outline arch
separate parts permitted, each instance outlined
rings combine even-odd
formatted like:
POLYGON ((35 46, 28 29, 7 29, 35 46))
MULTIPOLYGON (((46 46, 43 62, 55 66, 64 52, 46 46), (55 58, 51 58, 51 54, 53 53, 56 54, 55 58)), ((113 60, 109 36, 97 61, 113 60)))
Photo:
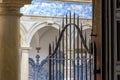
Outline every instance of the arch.
POLYGON ((25 37, 27 33, 27 32, 23 24, 21 22, 20 25, 20 34, 23 39, 25 39, 25 37))
POLYGON ((21 22, 20 25, 20 40, 21 40, 20 44, 23 45, 25 44, 25 38, 27 34, 27 32, 23 24, 21 22))
MULTIPOLYGON (((84 40, 86 37, 86 44, 88 47, 90 43, 92 38, 91 37, 92 27, 84 26, 82 30, 82 35, 84 36, 84 40)), ((76 33, 75 39, 77 40, 78 37, 76 33)), ((81 39, 80 40, 81 42, 81 39)), ((77 41, 76 42, 77 44, 77 41)), ((80 42, 80 44, 81 44, 81 43, 80 42)))
POLYGON ((82 25, 83 29, 81 30, 92 29, 92 25, 88 24, 86 24, 82 25))
POLYGON ((52 23, 45 22, 36 24, 33 26, 32 27, 29 31, 26 38, 26 42, 29 46, 31 41, 31 40, 35 33, 42 28, 47 26, 52 27, 58 30, 60 26, 60 25, 56 23, 52 23))

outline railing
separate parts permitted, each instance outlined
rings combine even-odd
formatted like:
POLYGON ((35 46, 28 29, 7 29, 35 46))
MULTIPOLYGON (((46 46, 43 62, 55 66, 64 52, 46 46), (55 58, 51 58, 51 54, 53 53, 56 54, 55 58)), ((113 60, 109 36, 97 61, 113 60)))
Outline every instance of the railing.
POLYGON ((87 37, 86 32, 83 36, 82 26, 83 25, 79 23, 79 15, 78 17, 75 13, 73 16, 73 20, 71 20, 71 12, 68 16, 67 14, 65 20, 63 17, 62 27, 62 31, 60 28, 59 31, 59 38, 56 37, 55 42, 54 42, 51 44, 49 44, 49 80, 96 80, 96 73, 95 75, 96 69, 96 46, 94 42, 91 42, 91 39, 87 39, 87 37))

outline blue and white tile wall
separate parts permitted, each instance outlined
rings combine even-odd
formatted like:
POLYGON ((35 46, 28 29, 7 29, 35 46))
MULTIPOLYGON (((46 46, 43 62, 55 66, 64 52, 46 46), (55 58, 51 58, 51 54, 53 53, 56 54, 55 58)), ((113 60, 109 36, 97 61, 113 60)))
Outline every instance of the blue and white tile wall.
MULTIPOLYGON (((49 74, 48 73, 49 70, 48 70, 48 57, 47 58, 41 61, 41 63, 39 63, 39 58, 41 57, 39 55, 36 55, 36 61, 33 60, 32 58, 29 58, 29 80, 48 80, 48 76, 49 74)), ((76 78, 79 77, 81 79, 82 74, 81 73, 83 73, 83 80, 88 80, 86 79, 86 75, 87 75, 87 78, 90 78, 90 76, 92 76, 93 71, 90 71, 90 68, 91 68, 91 70, 94 70, 92 69, 92 65, 93 63, 91 63, 92 61, 90 60, 86 64, 85 57, 83 58, 83 62, 82 65, 79 65, 79 66, 75 65, 75 73, 72 74, 72 77, 75 74, 76 78), (79 75, 77 73, 78 72, 78 68, 79 68, 79 72, 80 74, 79 75), (86 67, 87 67, 87 70, 86 70, 86 67), (86 71, 87 71, 87 74, 86 74, 86 71), (90 72, 91 72, 91 75, 90 75, 90 72), (91 64, 91 65, 90 64, 91 64), (87 66, 86 66, 87 65, 87 66), (83 71, 83 72, 82 72, 83 71), (77 75, 76 74, 77 74, 77 75)), ((57 71, 54 70, 54 78, 56 78, 56 76, 58 76, 58 75, 55 75, 57 73, 59 74, 59 79, 61 79, 62 80, 63 79, 63 72, 62 72, 63 71, 62 69, 64 68, 61 68, 61 70, 58 69, 57 71)), ((60 62, 58 61, 57 64, 60 64, 63 65, 63 61, 60 62)), ((56 62, 54 62, 54 65, 52 64, 52 66, 54 66, 55 67, 56 66, 56 62)), ((74 62, 72 64, 74 65, 74 62)), ((53 75, 53 72, 51 73, 53 75)), ((53 62, 53 61, 52 61, 53 62)), ((74 66, 73 66, 74 67, 74 66)), ((73 71, 74 72, 74 71, 73 71)))
POLYGON ((45 59, 40 63, 39 62, 39 55, 36 55, 36 61, 35 61, 31 58, 29 58, 29 80, 48 80, 48 59, 47 58, 45 59))
MULTIPOLYGON (((49 70, 48 57, 45 57, 47 58, 41 61, 42 62, 39 61, 40 59, 39 60, 40 56, 38 55, 36 55, 36 61, 35 61, 31 58, 29 58, 29 80, 48 80, 48 70, 49 72, 48 68, 49 70), (40 63, 39 64, 39 62, 40 62, 40 63)), ((59 69, 55 71, 54 70, 54 74, 59 73, 60 74, 59 77, 60 78, 62 79, 63 78, 62 74, 63 76, 63 71, 62 73, 63 70, 60 71, 59 69)), ((57 61, 57 64, 59 64, 63 65, 63 61, 57 61)), ((56 62, 55 60, 53 65, 52 63, 52 66, 56 66, 56 62)), ((54 79, 56 76, 58 75, 54 75, 54 79)), ((64 53, 59 53, 62 54, 64 53)), ((52 74, 53 76, 53 71, 52 74)), ((59 56, 59 55, 58 54, 58 56, 59 56)), ((61 56, 62 56, 62 55, 61 54, 61 56)), ((63 69, 63 68, 62 67, 62 69, 63 69)))
POLYGON ((79 15, 80 18, 92 18, 92 4, 84 3, 66 2, 49 2, 51 1, 47 2, 42 2, 42 0, 33 0, 30 5, 26 5, 20 9, 20 12, 26 15, 30 15, 45 16, 51 16, 60 17, 65 16, 68 12, 72 12, 72 15, 74 12, 79 15))

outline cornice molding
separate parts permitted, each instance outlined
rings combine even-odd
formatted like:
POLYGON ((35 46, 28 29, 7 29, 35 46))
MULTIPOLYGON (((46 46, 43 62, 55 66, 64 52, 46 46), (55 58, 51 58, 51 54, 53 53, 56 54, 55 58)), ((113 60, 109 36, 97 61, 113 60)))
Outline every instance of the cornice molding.
POLYGON ((0 4, 1 3, 5 4, 3 3, 14 4, 20 4, 25 5, 26 4, 30 4, 32 0, 0 0, 0 4))
POLYGON ((21 17, 20 8, 26 4, 30 4, 31 0, 18 0, 12 1, 10 0, 6 1, 2 0, 1 2, 0 0, 0 15, 15 15, 13 16, 17 15, 16 16, 20 15, 21 17))
POLYGON ((9 3, 0 3, 0 15, 3 14, 4 16, 4 14, 8 15, 6 14, 11 15, 21 15, 20 12, 20 7, 22 7, 22 5, 21 4, 9 3))
POLYGON ((20 3, 24 5, 27 4, 31 4, 31 1, 33 0, 20 0, 22 2, 20 3))

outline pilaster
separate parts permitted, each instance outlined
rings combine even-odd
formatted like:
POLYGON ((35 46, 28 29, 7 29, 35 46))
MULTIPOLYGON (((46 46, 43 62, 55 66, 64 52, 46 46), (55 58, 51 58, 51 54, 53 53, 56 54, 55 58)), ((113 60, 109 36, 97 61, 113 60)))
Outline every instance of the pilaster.
POLYGON ((30 47, 22 47, 22 52, 21 65, 21 80, 28 80, 29 75, 28 77, 29 71, 29 61, 28 60, 29 56, 28 58, 29 54, 30 47))

